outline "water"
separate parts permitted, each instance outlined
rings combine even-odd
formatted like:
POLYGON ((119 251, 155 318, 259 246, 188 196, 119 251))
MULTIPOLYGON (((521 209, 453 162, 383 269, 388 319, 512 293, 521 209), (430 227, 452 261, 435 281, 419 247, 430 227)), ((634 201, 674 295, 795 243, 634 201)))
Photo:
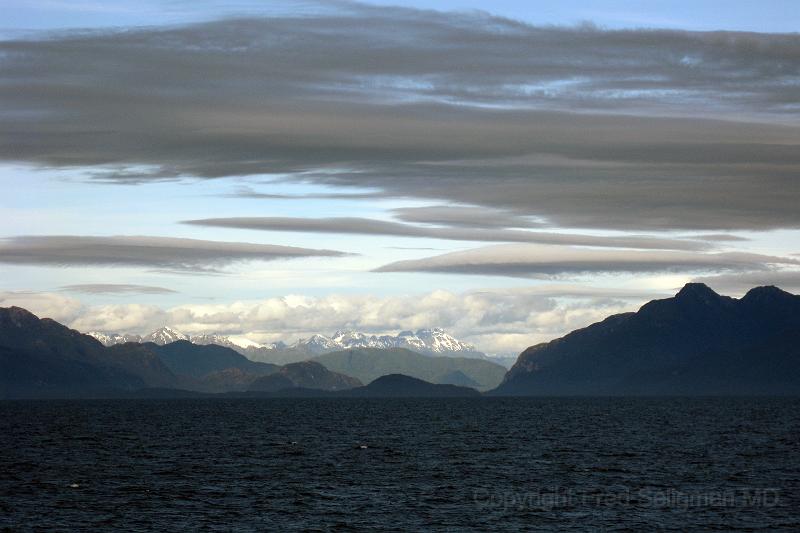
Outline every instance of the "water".
POLYGON ((790 530, 800 529, 800 399, 502 399, 367 400, 363 399, 245 399, 45 401, 0 401, 0 528, 63 530, 117 528, 129 531, 170 530, 272 531, 349 529, 432 530, 614 529, 619 530, 685 529, 790 530))

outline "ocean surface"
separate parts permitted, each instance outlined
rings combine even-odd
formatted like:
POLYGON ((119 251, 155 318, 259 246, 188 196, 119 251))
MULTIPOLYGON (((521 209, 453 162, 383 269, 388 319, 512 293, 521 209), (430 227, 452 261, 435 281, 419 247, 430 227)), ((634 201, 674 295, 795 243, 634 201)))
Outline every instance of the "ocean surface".
POLYGON ((401 530, 405 531, 532 530, 800 530, 800 399, 484 399, 235 399, 23 401, 0 401, 0 529, 65 531, 117 529, 128 531, 401 530))

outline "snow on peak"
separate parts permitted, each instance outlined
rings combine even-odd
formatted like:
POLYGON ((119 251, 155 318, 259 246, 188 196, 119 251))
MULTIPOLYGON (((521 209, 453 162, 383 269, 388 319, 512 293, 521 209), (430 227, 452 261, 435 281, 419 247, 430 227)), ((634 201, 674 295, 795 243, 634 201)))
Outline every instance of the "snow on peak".
POLYGON ((266 346, 256 342, 244 336, 225 336, 217 334, 203 334, 191 336, 189 340, 194 344, 203 345, 213 344, 232 349, 247 356, 247 350, 274 349, 275 345, 266 346))
MULTIPOLYGON (((450 355, 472 357, 483 357, 473 345, 460 341, 447 333, 441 328, 431 328, 414 331, 406 330, 394 335, 375 335, 351 330, 335 332, 332 337, 318 334, 299 340, 289 347, 304 350, 314 354, 320 354, 344 349, 367 348, 384 349, 403 348, 429 355, 450 355)), ((266 345, 255 342, 242 335, 227 336, 216 334, 204 334, 189 336, 169 327, 165 326, 143 337, 137 335, 96 332, 88 333, 107 346, 127 342, 151 342, 162 345, 181 340, 186 340, 199 345, 213 344, 233 349, 245 355, 253 351, 286 349, 287 345, 280 342, 266 345)))
POLYGON ((335 343, 342 346, 346 346, 353 343, 366 342, 369 338, 364 334, 359 332, 351 331, 338 331, 332 336, 331 340, 335 343))
POLYGON ((96 331, 86 333, 93 337, 106 346, 110 346, 130 342, 142 342, 141 336, 132 334, 105 333, 96 331))
POLYGON ((452 354, 473 356, 478 353, 472 345, 459 341, 440 328, 420 329, 416 333, 411 331, 403 331, 396 335, 369 335, 361 332, 351 331, 336 331, 331 338, 318 334, 305 339, 301 339, 291 346, 295 348, 304 349, 314 353, 321 353, 337 350, 359 348, 375 348, 379 349, 404 348, 426 354, 433 355, 447 355, 452 354))
POLYGON ((189 336, 182 333, 169 327, 165 326, 145 336, 142 340, 142 342, 152 342, 156 344, 163 345, 182 340, 189 341, 189 336))
POLYGON ((460 341, 448 334, 442 328, 433 328, 431 329, 421 329, 416 332, 416 337, 423 341, 426 347, 432 351, 437 353, 448 352, 475 352, 475 346, 460 341))
POLYGON ((100 332, 95 331, 91 331, 86 333, 88 335, 93 337, 104 345, 109 346, 116 344, 113 340, 114 334, 107 334, 100 332))
POLYGON ((258 348, 265 347, 264 345, 256 342, 244 336, 240 336, 231 336, 227 337, 228 341, 237 346, 243 348, 258 348))

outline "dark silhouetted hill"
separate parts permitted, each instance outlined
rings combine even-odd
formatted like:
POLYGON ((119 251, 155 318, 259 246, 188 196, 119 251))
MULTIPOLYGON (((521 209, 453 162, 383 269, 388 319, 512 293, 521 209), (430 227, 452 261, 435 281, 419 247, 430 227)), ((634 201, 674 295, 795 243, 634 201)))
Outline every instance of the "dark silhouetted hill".
POLYGON ((177 380, 173 373, 147 350, 121 348, 112 352, 91 336, 82 334, 50 319, 40 319, 21 307, 0 308, 0 397, 52 397, 82 395, 109 390, 134 390, 149 386, 173 386, 177 380))
POLYGON ((378 378, 365 386, 342 392, 338 395, 350 397, 390 397, 394 398, 405 397, 409 398, 440 397, 479 397, 480 393, 474 389, 446 384, 435 384, 412 377, 400 374, 390 374, 378 378))
POLYGON ((281 367, 274 373, 256 379, 249 387, 250 391, 274 392, 286 389, 297 388, 331 391, 345 390, 362 386, 362 382, 352 377, 331 371, 321 364, 313 361, 300 362, 288 364, 281 367))
POLYGON ((800 297, 773 287, 756 287, 740 299, 721 296, 703 284, 689 283, 675 297, 648 302, 638 312, 616 315, 555 340, 530 347, 522 353, 500 386, 491 394, 508 395, 776 395, 800 393, 800 297))
POLYGON ((142 345, 157 354, 173 373, 198 379, 203 378, 210 374, 230 369, 237 369, 247 374, 252 374, 257 376, 269 374, 275 372, 279 367, 273 364, 252 361, 232 349, 212 344, 206 345, 198 345, 186 340, 180 340, 163 345, 148 343, 142 345))
POLYGON ((328 353, 313 359, 333 371, 355 377, 366 384, 382 376, 393 374, 401 374, 434 383, 450 383, 457 379, 463 380, 457 385, 465 385, 471 382, 476 389, 487 390, 500 384, 506 372, 506 368, 498 364, 486 360, 473 358, 446 357, 442 356, 436 357, 426 356, 403 348, 387 349, 360 348, 328 353))

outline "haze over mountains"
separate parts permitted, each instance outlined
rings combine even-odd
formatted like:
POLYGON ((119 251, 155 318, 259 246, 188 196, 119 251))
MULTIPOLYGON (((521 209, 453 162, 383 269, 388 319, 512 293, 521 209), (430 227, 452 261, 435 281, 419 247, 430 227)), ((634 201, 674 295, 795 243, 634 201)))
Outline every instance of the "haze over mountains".
POLYGON ((286 364, 276 372, 258 378, 250 385, 249 390, 254 391, 276 392, 288 389, 297 388, 332 391, 336 391, 352 389, 363 385, 361 381, 350 376, 330 371, 320 363, 311 361, 286 364))
POLYGON ((388 374, 402 374, 433 383, 471 387, 483 391, 495 388, 501 383, 506 372, 506 368, 490 361, 481 359, 458 357, 430 357, 402 348, 381 349, 375 348, 356 348, 322 354, 312 359, 333 371, 352 376, 366 383, 388 374))

